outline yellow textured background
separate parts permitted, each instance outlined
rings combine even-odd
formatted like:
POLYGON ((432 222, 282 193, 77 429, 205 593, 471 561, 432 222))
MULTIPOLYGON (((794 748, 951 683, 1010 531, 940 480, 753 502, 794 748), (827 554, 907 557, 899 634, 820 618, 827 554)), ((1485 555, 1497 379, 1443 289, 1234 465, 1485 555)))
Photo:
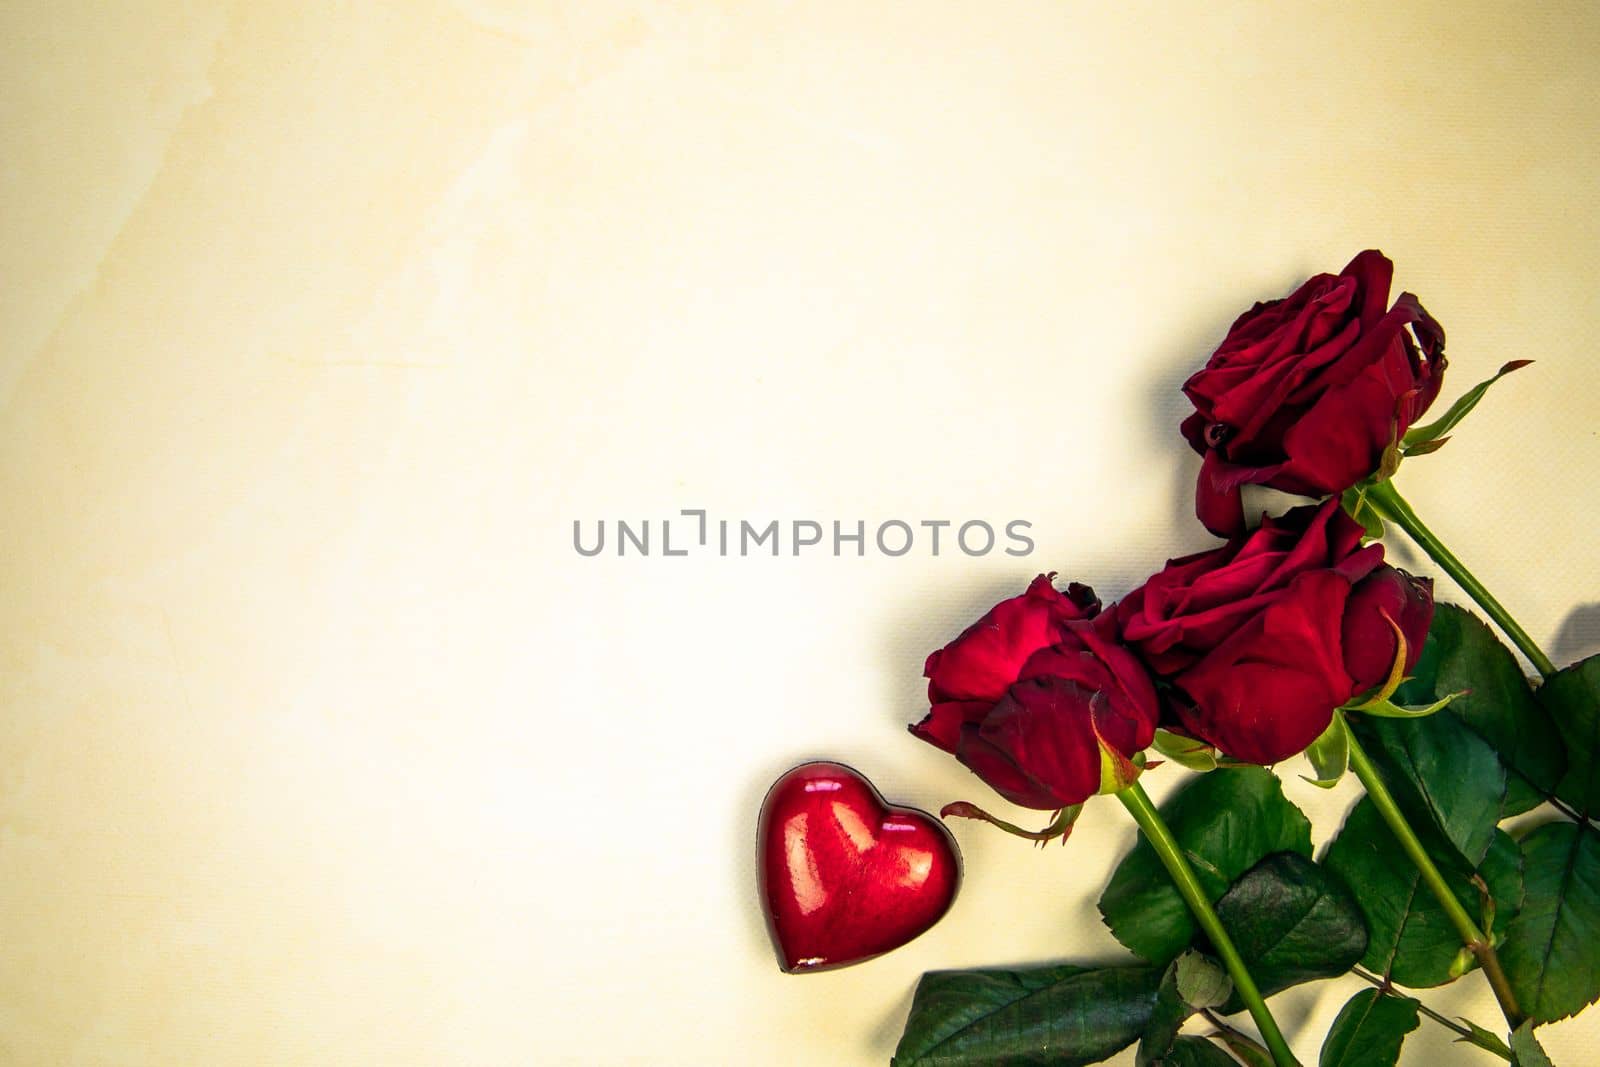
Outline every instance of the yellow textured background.
MULTIPOLYGON (((768 780, 804 756, 853 762, 896 798, 927 805, 988 795, 962 768, 902 732, 921 711, 921 657, 1039 569, 1060 569, 1117 597, 1167 556, 1208 543, 1187 511, 1196 460, 1179 449, 1177 385, 1243 306, 1380 245, 1450 335, 1449 399, 1511 357, 1540 360, 1499 387, 1447 450, 1402 472, 1405 492, 1562 661, 1600 649, 1597 482, 1600 19, 1593 4, 951 4, 11 3, 0 14, 0 1059, 15 1064, 885 1063, 920 971, 934 967, 1112 955, 1091 905, 1132 828, 1116 807, 1095 805, 1069 848, 1044 852, 962 825, 969 880, 952 915, 915 945, 857 969, 793 979, 777 973, 755 910, 751 856, 755 809, 768 780), (658 518, 689 506, 736 518, 1032 520, 1033 558, 579 559, 571 520, 658 518)), ((1353 981, 1280 996, 1279 1019, 1308 1059, 1353 981)), ((1600 1056, 1600 1014, 1545 1031, 1557 1063, 1577 1067, 1600 1056)), ((1474 976, 1428 1002, 1491 1024, 1495 1010, 1474 976)), ((1404 1062, 1471 1059, 1425 1023, 1404 1062)), ((1292 784, 1327 826, 1352 796, 1292 784)))

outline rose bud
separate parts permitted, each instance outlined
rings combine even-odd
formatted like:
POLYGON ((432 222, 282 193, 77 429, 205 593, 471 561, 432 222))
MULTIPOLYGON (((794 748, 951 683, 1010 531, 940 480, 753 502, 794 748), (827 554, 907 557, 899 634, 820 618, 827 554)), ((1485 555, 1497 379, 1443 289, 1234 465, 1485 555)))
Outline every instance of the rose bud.
POLYGON ((1240 760, 1269 765, 1302 751, 1328 727, 1335 709, 1388 679, 1398 652, 1397 626, 1406 638, 1406 671, 1415 665, 1432 614, 1431 585, 1384 564, 1382 544, 1361 545, 1361 528, 1332 500, 1298 509, 1218 548, 1173 561, 1116 606, 1123 638, 1139 651, 1154 673, 1171 686, 1169 707, 1179 729, 1240 760))
POLYGON ((1258 484, 1307 497, 1341 493, 1380 469, 1385 450, 1413 425, 1437 397, 1445 367, 1443 330, 1411 293, 1404 293, 1385 311, 1394 265, 1377 250, 1360 253, 1339 275, 1314 276, 1286 299, 1257 304, 1239 318, 1205 366, 1182 386, 1196 411, 1181 423, 1181 433, 1204 459, 1196 491, 1196 515, 1212 532, 1230 537, 1243 531, 1242 485, 1258 484))
POLYGON ((951 753, 1010 802, 1049 811, 1079 804, 1097 793, 1126 787, 1139 773, 1132 759, 1152 742, 1159 714, 1158 698, 1149 675, 1136 656, 1117 642, 1114 615, 1066 622, 1055 644, 1037 649, 1022 661, 1016 675, 994 699, 970 693, 943 701, 945 672, 972 656, 986 658, 992 646, 978 638, 987 631, 983 622, 929 658, 930 693, 934 703, 927 717, 910 728, 913 734, 951 753))
POLYGON ((1408 673, 1415 667, 1431 624, 1434 608, 1431 579, 1416 577, 1385 563, 1353 588, 1342 622, 1341 635, 1345 663, 1354 683, 1354 695, 1359 696, 1382 686, 1391 675, 1398 650, 1397 629, 1404 640, 1406 653, 1402 670, 1408 673))

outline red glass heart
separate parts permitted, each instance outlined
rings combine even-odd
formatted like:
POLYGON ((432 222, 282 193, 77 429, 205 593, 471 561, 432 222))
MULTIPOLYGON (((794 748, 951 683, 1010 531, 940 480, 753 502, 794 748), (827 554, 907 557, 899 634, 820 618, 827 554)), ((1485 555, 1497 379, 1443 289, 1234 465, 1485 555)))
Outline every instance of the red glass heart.
POLYGON ((758 861, 761 899, 783 971, 790 973, 824 970, 863 961, 909 942, 935 924, 951 906, 960 883, 961 865, 955 839, 937 819, 921 811, 888 805, 865 777, 838 763, 814 762, 791 769, 772 786, 763 802, 758 833, 758 861))

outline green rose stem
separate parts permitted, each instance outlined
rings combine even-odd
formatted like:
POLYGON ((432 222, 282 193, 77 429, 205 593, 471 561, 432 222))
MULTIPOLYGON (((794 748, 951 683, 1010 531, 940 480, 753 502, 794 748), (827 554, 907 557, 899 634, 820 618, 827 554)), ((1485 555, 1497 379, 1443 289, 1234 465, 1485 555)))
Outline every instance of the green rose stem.
POLYGON ((1523 652, 1546 679, 1557 672, 1555 665, 1499 602, 1421 520, 1405 499, 1394 488, 1392 481, 1384 480, 1365 489, 1365 498, 1382 517, 1398 525, 1465 591, 1471 596, 1523 652))
POLYGON ((1376 768, 1347 725, 1345 732, 1348 739, 1349 764, 1384 820, 1446 914, 1463 944, 1477 960, 1494 993, 1508 1023, 1513 1030, 1524 1021, 1508 978, 1501 966, 1490 939, 1479 928, 1450 888, 1400 810, 1394 798, 1382 781, 1376 768))
POLYGON ((1164 865, 1189 909, 1221 957, 1238 993, 1256 1023, 1277 1067, 1299 1067, 1246 966, 1207 898, 1176 840, 1142 786, 1136 781, 1115 794, 1132 816, 1164 865))

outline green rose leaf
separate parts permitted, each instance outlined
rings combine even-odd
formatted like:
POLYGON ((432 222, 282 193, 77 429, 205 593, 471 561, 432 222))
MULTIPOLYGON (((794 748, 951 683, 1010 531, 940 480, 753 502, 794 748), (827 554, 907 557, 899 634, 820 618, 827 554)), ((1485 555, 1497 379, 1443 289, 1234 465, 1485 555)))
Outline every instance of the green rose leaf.
POLYGON ((1516 657, 1484 622, 1468 611, 1451 604, 1438 603, 1423 651, 1411 678, 1394 697, 1403 703, 1424 703, 1459 693, 1447 710, 1492 746, 1509 772, 1504 815, 1516 815, 1535 807, 1554 790, 1566 767, 1566 757, 1554 721, 1536 698, 1516 657))
MULTIPOLYGON (((1446 984, 1458 976, 1457 962, 1462 946, 1457 932, 1371 801, 1364 797, 1354 808, 1326 853, 1322 864, 1351 886, 1358 886, 1357 905, 1364 917, 1369 937, 1362 965, 1407 987, 1422 988, 1446 984)), ((1477 873, 1489 889, 1494 908, 1495 930, 1502 930, 1523 908, 1524 892, 1521 855, 1514 840, 1498 831, 1477 873)), ((1484 909, 1480 892, 1464 872, 1444 861, 1444 845, 1428 827, 1417 827, 1418 835, 1463 906, 1482 923, 1484 909)))
POLYGON ((1195 1010, 1220 1006, 1226 1002, 1232 991, 1232 980, 1222 968, 1198 953, 1188 952, 1179 957, 1174 963, 1172 968, 1177 993, 1185 1003, 1195 1010))
MULTIPOLYGON (((1270 855, 1241 877, 1216 904, 1218 916, 1234 941, 1264 997, 1300 983, 1344 974, 1363 959, 1369 935, 1355 898, 1339 879, 1303 856, 1293 852, 1270 855)), ((1230 1014, 1243 1009, 1243 1003, 1234 996, 1223 1010, 1230 1014)))
POLYGON ((1163 973, 1160 968, 1139 966, 1095 968, 1060 965, 1034 968, 931 972, 924 975, 917 986, 907 1023, 891 1063, 896 1067, 957 1067, 1005 1063, 1025 1067, 1074 1067, 1099 1062, 1136 1041, 1149 1025, 1163 973))
POLYGON ((1506 938, 1498 953, 1523 1012, 1538 1024, 1568 1017, 1600 998, 1600 832, 1561 821, 1539 827, 1520 841, 1528 897, 1522 910, 1506 928, 1506 938))
POLYGON ((1167 1056, 1160 1062, 1166 1067, 1237 1067, 1236 1061, 1220 1048, 1204 1038, 1193 1036, 1185 1036, 1177 1039, 1167 1056))
MULTIPOLYGON (((1217 901, 1239 876, 1271 853, 1292 851, 1310 856, 1310 825, 1304 814, 1284 797, 1278 777, 1259 767, 1221 769, 1195 778, 1159 808, 1210 901, 1217 901)), ((1116 938, 1141 957, 1155 964, 1167 964, 1192 943, 1198 927, 1152 847, 1142 837, 1115 871, 1099 902, 1102 916, 1116 938)))
POLYGON ((1323 1045, 1319 1059, 1319 1067, 1395 1067, 1405 1036, 1419 1026, 1418 1002, 1410 998, 1384 994, 1376 988, 1359 991, 1349 1000, 1337 1016, 1323 1045))
POLYGON ((1555 787, 1556 795, 1585 815, 1600 814, 1600 760, 1595 757, 1600 751, 1600 654, 1563 669, 1548 679, 1538 692, 1539 703, 1547 710, 1565 742, 1570 759, 1570 768, 1555 787))
POLYGON ((1232 991, 1232 981, 1222 969, 1198 953, 1190 951, 1179 956, 1167 969, 1157 993, 1150 1023, 1140 1040, 1136 1056, 1137 1067, 1168 1062, 1184 1022, 1197 1011, 1225 1004, 1232 991))
POLYGON ((1549 1057, 1537 1040, 1534 1033, 1534 1023, 1530 1020, 1521 1025, 1513 1032, 1510 1049, 1514 1067, 1555 1067, 1549 1057))
POLYGON ((1443 714, 1417 719, 1373 719, 1351 714, 1351 725, 1412 823, 1425 822, 1437 827, 1463 867, 1473 869, 1482 861, 1494 837, 1502 815, 1506 790, 1506 771, 1492 747, 1457 718, 1443 714))

